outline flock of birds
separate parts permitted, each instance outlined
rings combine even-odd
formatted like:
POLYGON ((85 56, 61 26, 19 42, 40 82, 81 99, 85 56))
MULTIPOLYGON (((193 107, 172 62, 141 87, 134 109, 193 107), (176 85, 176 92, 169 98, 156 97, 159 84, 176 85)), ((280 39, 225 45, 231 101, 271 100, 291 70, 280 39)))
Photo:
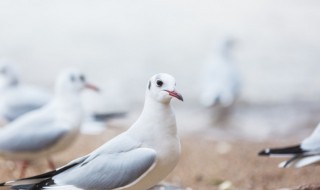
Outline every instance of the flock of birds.
MULTIPOLYGON (((103 120, 114 117, 123 116, 123 113, 116 114, 112 113, 86 113, 82 106, 81 93, 84 89, 89 89, 99 93, 99 88, 89 82, 83 72, 77 69, 66 69, 58 77, 56 81, 53 95, 41 89, 24 86, 20 81, 14 69, 9 64, 2 64, 0 68, 0 116, 3 127, 0 128, 0 157, 21 163, 20 179, 1 183, 0 186, 7 186, 12 189, 25 190, 53 189, 132 190, 145 190, 154 187, 172 171, 178 162, 180 154, 180 142, 177 132, 175 113, 170 103, 173 98, 183 101, 183 96, 176 90, 176 81, 174 77, 165 73, 160 73, 153 76, 147 81, 144 106, 141 115, 129 129, 110 140, 92 152, 82 157, 76 159, 57 169, 52 161, 51 156, 69 147, 79 134, 81 130, 81 126, 85 117, 99 118, 103 120), (48 164, 52 171, 31 177, 23 178, 30 162, 39 159, 47 159, 48 164)), ((234 42, 229 39, 221 42, 218 56, 208 58, 208 64, 204 74, 204 89, 199 101, 206 107, 217 107, 227 109, 233 105, 240 91, 240 77, 232 62, 231 50, 234 42)), ((290 156, 289 160, 282 163, 278 167, 302 167, 320 161, 320 124, 311 135, 300 144, 290 147, 262 150, 258 155, 265 156, 290 156)))
MULTIPOLYGON (((180 153, 180 143, 177 133, 175 115, 170 103, 173 97, 183 101, 182 96, 177 92, 175 79, 171 75, 163 73, 156 74, 148 81, 143 111, 138 119, 128 130, 109 141, 91 153, 75 160, 60 168, 56 169, 54 163, 50 157, 54 154, 61 151, 70 146, 80 132, 80 128, 84 113, 81 100, 81 92, 85 89, 90 89, 99 92, 99 88, 88 82, 84 74, 79 69, 67 69, 58 76, 55 84, 54 95, 43 105, 35 105, 41 101, 21 101, 19 105, 7 104, 1 113, 7 124, 0 129, 0 157, 7 159, 22 162, 20 177, 24 177, 26 169, 31 161, 42 158, 47 159, 52 171, 41 175, 3 183, 0 186, 9 186, 13 189, 94 189, 98 190, 113 189, 126 189, 135 190, 148 189, 158 184, 162 179, 168 175, 178 162, 180 153), (14 110, 20 106, 29 110, 19 116, 14 110)), ((18 88, 19 83, 17 79, 13 79, 5 84, 8 88, 18 88)), ((6 75, 14 76, 10 66, 5 65, 0 72, 6 75)), ((24 97, 24 92, 19 94, 24 97)))

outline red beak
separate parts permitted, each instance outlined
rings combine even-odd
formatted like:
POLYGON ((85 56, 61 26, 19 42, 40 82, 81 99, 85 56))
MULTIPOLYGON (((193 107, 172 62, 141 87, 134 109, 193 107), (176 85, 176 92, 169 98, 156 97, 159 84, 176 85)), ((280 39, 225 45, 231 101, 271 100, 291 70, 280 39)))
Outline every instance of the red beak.
POLYGON ((101 91, 100 90, 100 89, 94 85, 87 83, 85 85, 86 88, 96 91, 97 92, 101 91))
POLYGON ((182 101, 183 101, 183 98, 181 94, 175 91, 174 91, 164 90, 169 93, 169 95, 178 99, 182 101))

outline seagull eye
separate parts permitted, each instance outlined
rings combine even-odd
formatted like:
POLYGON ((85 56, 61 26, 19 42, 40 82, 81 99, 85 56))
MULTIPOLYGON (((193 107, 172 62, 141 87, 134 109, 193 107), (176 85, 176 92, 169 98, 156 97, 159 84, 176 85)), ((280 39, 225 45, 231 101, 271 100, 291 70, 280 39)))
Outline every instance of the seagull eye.
POLYGON ((80 77, 79 77, 82 82, 86 81, 85 80, 85 76, 84 75, 80 75, 80 77))
POLYGON ((163 84, 164 83, 160 80, 157 80, 156 83, 158 87, 161 87, 163 84))
POLYGON ((73 82, 75 81, 75 78, 72 74, 70 77, 70 81, 73 82))
POLYGON ((4 68, 0 70, 0 73, 5 75, 7 73, 7 69, 5 68, 4 68))

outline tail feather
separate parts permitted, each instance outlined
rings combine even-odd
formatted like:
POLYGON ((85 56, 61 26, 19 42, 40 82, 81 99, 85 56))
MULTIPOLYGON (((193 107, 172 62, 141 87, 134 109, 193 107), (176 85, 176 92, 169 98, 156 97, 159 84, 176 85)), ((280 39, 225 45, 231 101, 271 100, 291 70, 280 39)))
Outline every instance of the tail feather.
POLYGON ((259 152, 258 154, 259 156, 263 156, 280 155, 293 155, 302 154, 306 152, 305 150, 301 149, 301 147, 300 145, 297 145, 293 146, 281 148, 266 149, 259 152))
POLYGON ((74 162, 64 167, 42 174, 39 175, 26 178, 19 179, 14 181, 10 181, 2 183, 0 183, 0 187, 3 186, 9 186, 13 189, 22 190, 37 190, 42 189, 42 187, 54 184, 54 182, 52 179, 52 177, 78 164, 78 162, 74 162))
POLYGON ((287 161, 285 161, 279 164, 279 167, 284 168, 290 167, 292 166, 296 168, 298 168, 305 167, 305 166, 317 163, 320 161, 320 156, 316 155, 312 156, 301 157, 301 156, 294 159, 291 159, 287 161))
POLYGON ((312 156, 308 157, 305 157, 296 161, 295 166, 296 168, 300 168, 308 165, 318 163, 320 160, 320 156, 312 156))
POLYGON ((45 187, 48 186, 53 185, 55 184, 53 180, 50 178, 48 179, 47 179, 35 184, 31 184, 15 185, 11 186, 11 189, 18 190, 42 190, 44 186, 45 187))
POLYGON ((284 161, 278 164, 279 169, 280 168, 286 168, 290 167, 290 164, 286 161, 284 161))
POLYGON ((32 186, 29 190, 39 190, 44 189, 42 188, 48 186, 53 185, 55 184, 52 178, 48 178, 50 179, 45 179, 47 180, 41 181, 42 182, 36 184, 32 186))
POLYGON ((280 163, 278 166, 280 168, 287 168, 294 164, 295 161, 301 158, 301 156, 299 155, 295 155, 297 156, 294 156, 288 160, 280 163))
POLYGON ((20 185, 12 186, 11 189, 16 190, 30 190, 32 188, 33 184, 30 184, 26 185, 20 185))

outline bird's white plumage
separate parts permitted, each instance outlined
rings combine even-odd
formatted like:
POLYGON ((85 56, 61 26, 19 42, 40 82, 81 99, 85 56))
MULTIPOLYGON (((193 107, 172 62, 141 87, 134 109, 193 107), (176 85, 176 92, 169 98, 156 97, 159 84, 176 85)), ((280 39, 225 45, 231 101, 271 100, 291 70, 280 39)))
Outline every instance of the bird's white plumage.
POLYGON ((310 136, 303 140, 301 144, 301 148, 307 150, 318 151, 319 154, 320 152, 320 123, 319 123, 316 128, 310 136))
POLYGON ((38 87, 22 84, 19 79, 17 72, 12 63, 6 60, 0 60, 0 117, 8 122, 14 120, 24 114, 28 112, 39 108, 49 102, 52 97, 50 93, 47 91, 38 87))
MULTIPOLYGON (((74 160, 64 167, 60 168, 61 172, 52 177, 55 183, 52 188, 76 187, 82 189, 88 189, 103 190, 107 189, 120 190, 141 190, 148 189, 157 184, 171 172, 178 162, 180 154, 180 141, 177 134, 175 115, 170 103, 173 96, 183 101, 182 96, 175 90, 175 80, 172 76, 162 73, 156 75, 151 78, 147 86, 145 102, 143 110, 139 118, 128 130, 109 141, 88 155, 74 160)), ((6 185, 13 185, 16 182, 12 182, 6 185)))
POLYGON ((55 96, 47 105, 40 109, 27 113, 1 129, 0 134, 3 138, 0 139, 0 155, 11 159, 24 160, 30 160, 49 156, 54 153, 62 150, 69 146, 77 136, 82 119, 83 114, 79 92, 84 88, 84 82, 79 79, 82 74, 82 72, 75 69, 68 69, 59 76, 56 83, 55 96), (71 80, 72 76, 76 79, 71 80))
MULTIPOLYGON (((136 180, 124 186, 121 186, 115 189, 138 190, 147 189, 158 183, 160 181, 174 168, 178 161, 180 153, 180 143, 177 134, 175 115, 170 104, 171 96, 165 91, 163 89, 174 91, 175 89, 175 80, 172 76, 165 74, 159 74, 154 76, 150 80, 150 90, 148 86, 146 93, 146 97, 143 111, 138 120, 125 132, 104 145, 92 153, 90 157, 98 158, 105 154, 109 157, 113 155, 115 159, 124 159, 123 162, 124 165, 132 159, 129 155, 130 150, 132 151, 146 148, 155 151, 156 155, 154 163, 141 175, 135 176, 136 180), (159 88, 156 83, 159 80, 163 81, 163 85, 159 88)), ((91 162, 97 161, 92 165, 98 165, 99 167, 108 166, 109 163, 102 160, 95 159, 91 162)), ((61 173, 62 177, 57 176, 53 179, 58 183, 64 184, 65 176, 61 173)), ((89 183, 86 178, 80 178, 87 175, 83 174, 77 177, 74 182, 83 180, 85 183, 89 183)), ((145 156, 144 152, 139 154, 135 154, 137 160, 143 159, 145 156)), ((109 176, 109 178, 100 180, 114 180, 120 176, 109 176)), ((116 166, 109 166, 115 170, 120 170, 125 168, 118 168, 116 166)), ((132 174, 132 170, 126 174, 128 175, 132 174)), ((125 179, 132 176, 122 176, 125 179)), ((89 175, 96 175, 94 171, 89 175)), ((71 173, 67 176, 72 176, 72 168, 71 173)), ((81 172, 85 172, 89 170, 84 170, 81 172)), ((134 167, 129 165, 128 167, 134 167)))
POLYGON ((292 167, 299 168, 307 166, 313 164, 318 163, 320 160, 320 156, 318 155, 314 156, 304 157, 298 158, 292 162, 287 165, 287 161, 285 161, 281 162, 278 166, 279 168, 292 167))
MULTIPOLYGON (((319 123, 316 128, 311 135, 302 141, 301 145, 301 149, 307 152, 305 152, 305 153, 296 159, 291 163, 287 167, 292 166, 296 168, 299 168, 304 167, 308 165, 318 163, 320 160, 320 123, 319 123)), ((283 164, 280 163, 279 167, 281 167, 283 164)))
MULTIPOLYGON (((0 125, 4 125, 29 112, 40 108, 50 102, 53 97, 51 93, 44 89, 37 86, 24 84, 20 81, 18 73, 15 68, 13 63, 8 60, 2 59, 0 62, 0 125)), ((105 100, 105 96, 101 93, 89 92, 84 92, 81 97, 82 105, 84 109, 85 113, 85 118, 83 124, 83 128, 82 132, 86 134, 99 134, 106 129, 106 122, 114 118, 121 117, 115 113, 125 113, 120 109, 110 109, 110 102, 107 103, 105 100), (106 118, 97 120, 95 117, 96 114, 101 115, 106 115, 106 118)))
POLYGON ((211 53, 206 60, 202 74, 202 92, 200 98, 200 103, 206 107, 213 106, 217 104, 223 107, 227 107, 231 105, 235 100, 239 94, 240 86, 240 79, 238 71, 235 65, 231 54, 232 42, 230 39, 224 39, 219 45, 217 49, 216 53, 211 53))
POLYGON ((278 167, 283 168, 292 167, 299 168, 304 167, 308 165, 318 163, 320 160, 320 124, 318 124, 318 125, 311 135, 304 139, 301 143, 297 145, 280 148, 266 149, 260 152, 259 155, 265 156, 278 157, 290 157, 290 159, 282 162, 278 165, 278 167))

